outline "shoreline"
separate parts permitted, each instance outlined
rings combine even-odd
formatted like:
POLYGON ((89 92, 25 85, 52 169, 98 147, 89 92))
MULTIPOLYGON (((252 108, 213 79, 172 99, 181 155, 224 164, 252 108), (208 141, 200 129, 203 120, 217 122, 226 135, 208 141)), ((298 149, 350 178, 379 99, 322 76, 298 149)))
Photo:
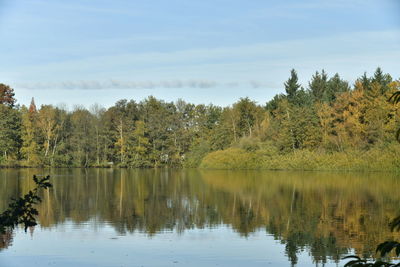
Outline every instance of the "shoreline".
POLYGON ((217 168, 207 167, 209 168, 199 167, 195 168, 191 167, 174 167, 168 166, 148 168, 132 167, 101 167, 95 166, 87 167, 65 166, 50 167, 48 166, 0 166, 0 170, 37 169, 101 169, 108 169, 119 170, 123 169, 128 170, 158 170, 162 169, 177 170, 188 170, 211 171, 263 171, 284 172, 288 172, 292 171, 299 172, 356 172, 379 173, 388 173, 386 172, 395 173, 400 172, 400 167, 395 169, 359 169, 355 168, 341 169, 318 168, 320 169, 302 168, 239 168, 217 168))

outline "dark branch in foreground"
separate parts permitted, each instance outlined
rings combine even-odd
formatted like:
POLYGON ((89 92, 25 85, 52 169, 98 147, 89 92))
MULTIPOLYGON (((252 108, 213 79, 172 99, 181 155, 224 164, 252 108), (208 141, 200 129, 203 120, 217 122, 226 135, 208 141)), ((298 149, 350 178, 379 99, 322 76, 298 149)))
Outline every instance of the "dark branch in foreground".
POLYGON ((35 217, 38 215, 38 211, 34 206, 42 201, 38 194, 40 189, 47 189, 53 185, 49 182, 50 176, 39 178, 34 175, 33 179, 36 185, 34 189, 30 191, 22 197, 18 198, 12 198, 12 201, 4 212, 0 214, 0 233, 5 233, 7 229, 11 229, 15 228, 18 224, 23 224, 26 232, 28 227, 37 225, 35 217))

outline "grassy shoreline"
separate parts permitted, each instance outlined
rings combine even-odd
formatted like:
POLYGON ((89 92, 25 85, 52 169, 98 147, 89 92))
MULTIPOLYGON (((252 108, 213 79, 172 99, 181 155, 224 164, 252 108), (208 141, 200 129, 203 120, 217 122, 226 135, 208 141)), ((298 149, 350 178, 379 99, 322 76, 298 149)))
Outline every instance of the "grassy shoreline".
MULTIPOLYGON (((340 152, 333 152, 329 153, 321 151, 301 150, 297 150, 287 153, 279 153, 276 149, 264 148, 249 151, 243 148, 233 147, 223 150, 214 151, 197 158, 190 165, 176 166, 159 165, 157 168, 187 168, 233 170, 285 170, 308 171, 393 171, 397 172, 400 171, 400 145, 396 143, 392 143, 384 146, 378 146, 366 151, 358 150, 351 150, 340 152)), ((101 168, 136 168, 130 166, 122 165, 104 166, 106 165, 80 166, 31 166, 22 161, 14 161, 0 164, 0 168, 101 168)))
POLYGON ((299 150, 286 154, 272 154, 262 150, 254 151, 248 151, 238 148, 231 148, 224 150, 213 152, 204 157, 199 167, 203 169, 232 169, 236 170, 240 169, 281 170, 308 170, 331 171, 400 171, 400 146, 390 145, 385 150, 379 149, 374 149, 367 151, 353 151, 345 152, 323 153, 315 151, 303 150, 299 150))

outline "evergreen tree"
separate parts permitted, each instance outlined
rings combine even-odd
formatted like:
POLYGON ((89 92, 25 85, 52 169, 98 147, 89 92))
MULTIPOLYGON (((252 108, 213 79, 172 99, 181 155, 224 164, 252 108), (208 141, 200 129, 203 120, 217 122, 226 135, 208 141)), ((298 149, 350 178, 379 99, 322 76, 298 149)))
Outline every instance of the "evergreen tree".
POLYGON ((369 90, 370 87, 371 79, 367 77, 367 75, 365 71, 364 73, 360 78, 356 80, 356 84, 359 83, 361 84, 364 90, 369 90))
POLYGON ((18 159, 19 150, 21 146, 21 119, 20 114, 18 110, 14 109, 7 105, 0 104, 0 163, 2 158, 6 161, 10 159, 18 159))
POLYGON ((244 149, 251 153, 257 154, 259 149, 267 153, 287 153, 300 149, 314 150, 321 149, 326 152, 375 149, 380 144, 389 142, 395 131, 400 111, 387 102, 387 93, 398 90, 400 86, 400 81, 393 81, 389 74, 384 74, 379 67, 371 78, 365 74, 357 79, 353 88, 337 74, 329 79, 324 70, 313 75, 309 83, 309 89, 305 91, 299 84, 296 71, 291 69, 291 75, 284 85, 286 93, 277 95, 262 108, 249 98, 242 98, 231 106, 224 108, 211 105, 194 105, 181 100, 175 102, 167 102, 150 97, 138 103, 134 101, 122 100, 106 110, 97 106, 90 111, 82 107, 78 107, 72 112, 48 105, 43 105, 38 111, 33 98, 29 107, 16 107, 12 88, 0 83, 0 156, 2 160, 24 159, 29 166, 47 165, 52 166, 98 166, 112 161, 118 165, 130 167, 180 166, 185 163, 189 166, 197 166, 206 153, 229 148, 244 149))
POLYGON ((313 75, 311 80, 309 83, 309 90, 315 102, 316 101, 327 101, 328 99, 327 95, 328 87, 328 77, 324 70, 320 73, 318 71, 313 75))
POLYGON ((292 68, 290 77, 284 84, 286 93, 289 103, 295 104, 297 101, 297 94, 301 87, 299 83, 298 84, 298 79, 297 72, 293 69, 292 68))
POLYGON ((385 94, 389 89, 389 85, 392 81, 392 77, 388 74, 384 74, 381 68, 379 67, 378 67, 375 72, 373 77, 371 78, 371 82, 380 85, 381 89, 381 94, 385 94))
POLYGON ((337 95, 346 92, 350 91, 350 88, 349 83, 341 79, 338 73, 336 73, 333 77, 329 79, 324 97, 325 101, 331 103, 336 99, 337 95))
POLYGON ((0 83, 0 161, 2 159, 6 160, 18 158, 19 151, 21 144, 21 118, 20 113, 14 106, 16 101, 14 97, 14 93, 12 88, 7 85, 0 83))
POLYGON ((281 102, 284 98, 285 100, 285 95, 283 94, 278 94, 274 96, 270 101, 266 103, 265 109, 270 112, 271 115, 275 109, 276 110, 278 108, 279 102, 281 102))

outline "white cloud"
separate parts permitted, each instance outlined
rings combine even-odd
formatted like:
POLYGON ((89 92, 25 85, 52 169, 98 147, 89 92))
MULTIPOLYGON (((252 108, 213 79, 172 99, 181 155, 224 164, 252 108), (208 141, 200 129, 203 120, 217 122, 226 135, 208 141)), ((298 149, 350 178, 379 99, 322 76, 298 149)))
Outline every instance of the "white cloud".
POLYGON ((211 80, 182 80, 146 81, 135 81, 117 80, 113 79, 108 81, 88 80, 53 82, 37 82, 17 83, 13 85, 20 89, 37 90, 51 90, 55 89, 68 90, 95 90, 118 89, 152 89, 159 88, 170 89, 168 88, 178 89, 182 88, 187 89, 205 89, 222 87, 227 88, 248 87, 257 89, 258 88, 268 88, 275 87, 277 85, 261 81, 237 82, 239 81, 223 82, 223 83, 211 80))
POLYGON ((382 31, 380 32, 363 32, 318 38, 256 44, 231 47, 223 47, 211 49, 195 49, 171 52, 167 52, 112 54, 101 56, 62 61, 53 63, 29 65, 7 70, 7 76, 13 78, 4 81, 18 86, 23 85, 27 88, 75 88, 79 89, 104 88, 134 88, 138 89, 153 88, 210 88, 226 84, 245 83, 251 88, 259 88, 259 83, 270 88, 281 88, 283 83, 287 78, 291 68, 297 69, 302 83, 306 84, 312 73, 323 68, 330 74, 337 72, 345 78, 350 80, 354 79, 366 71, 372 72, 378 65, 396 77, 400 76, 400 63, 393 59, 400 57, 400 31, 382 31), (249 83, 245 81, 263 81, 256 83, 249 83))
POLYGON ((187 80, 183 81, 181 80, 159 81, 129 81, 117 80, 113 79, 113 80, 104 81, 90 80, 70 81, 56 82, 44 82, 22 83, 18 83, 15 85, 19 88, 28 89, 66 89, 87 90, 110 89, 142 89, 165 88, 212 88, 218 86, 218 82, 207 80, 187 80))

